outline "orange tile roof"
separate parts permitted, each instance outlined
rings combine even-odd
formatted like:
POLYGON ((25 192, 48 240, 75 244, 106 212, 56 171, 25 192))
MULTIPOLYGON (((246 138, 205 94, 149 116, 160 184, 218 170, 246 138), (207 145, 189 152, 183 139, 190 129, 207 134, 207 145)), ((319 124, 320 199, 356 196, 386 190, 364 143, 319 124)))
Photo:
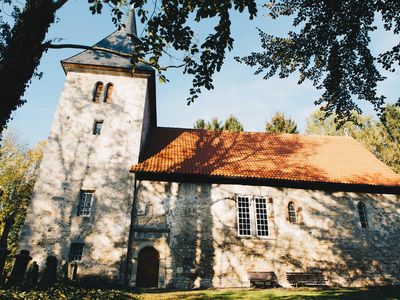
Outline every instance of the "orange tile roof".
POLYGON ((201 175, 244 178, 253 179, 269 179, 280 180, 372 185, 400 187, 400 176, 386 166, 360 144, 350 137, 325 136, 313 136, 289 134, 276 134, 256 132, 230 132, 158 127, 152 133, 147 147, 145 160, 131 168, 132 172, 191 175, 201 175))

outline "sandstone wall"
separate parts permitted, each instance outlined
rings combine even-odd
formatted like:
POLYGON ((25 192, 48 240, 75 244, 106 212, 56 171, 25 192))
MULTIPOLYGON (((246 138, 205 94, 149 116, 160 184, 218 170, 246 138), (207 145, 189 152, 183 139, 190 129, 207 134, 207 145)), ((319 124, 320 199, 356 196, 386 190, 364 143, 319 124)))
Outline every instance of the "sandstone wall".
POLYGON ((70 244, 74 242, 85 243, 82 262, 79 266, 79 274, 101 274, 110 279, 119 279, 126 255, 133 193, 133 175, 129 173, 130 166, 138 160, 143 123, 143 119, 145 103, 148 99, 148 79, 139 78, 72 72, 68 72, 42 163, 23 231, 23 240, 19 248, 28 250, 42 268, 48 255, 55 255, 59 261, 65 263, 68 259, 70 244), (94 200, 90 217, 77 216, 80 190, 94 191, 94 200), (98 81, 104 82, 104 89, 99 103, 92 102, 95 85, 98 81), (103 103, 105 88, 109 82, 114 84, 112 103, 103 103), (95 120, 104 120, 101 135, 93 135, 93 125, 95 120))
MULTIPOLYGON (((274 271, 278 276, 280 285, 288 286, 285 276, 286 272, 321 270, 328 280, 328 285, 349 286, 361 286, 375 284, 389 284, 400 283, 400 254, 397 250, 400 244, 400 196, 391 195, 317 191, 296 189, 233 185, 199 184, 140 181, 138 187, 136 227, 138 228, 132 245, 134 253, 138 253, 144 246, 153 245, 160 253, 161 261, 159 287, 193 288, 198 287, 216 287, 249 286, 247 271, 274 271), (268 201, 268 221, 270 235, 266 238, 248 237, 239 237, 237 231, 236 196, 264 196, 268 201), (366 203, 369 225, 368 229, 361 228, 357 207, 359 201, 366 203), (298 211, 298 224, 291 224, 288 220, 287 206, 290 201, 294 202, 298 211)), ((137 254, 133 259, 132 283, 134 284, 137 254)))

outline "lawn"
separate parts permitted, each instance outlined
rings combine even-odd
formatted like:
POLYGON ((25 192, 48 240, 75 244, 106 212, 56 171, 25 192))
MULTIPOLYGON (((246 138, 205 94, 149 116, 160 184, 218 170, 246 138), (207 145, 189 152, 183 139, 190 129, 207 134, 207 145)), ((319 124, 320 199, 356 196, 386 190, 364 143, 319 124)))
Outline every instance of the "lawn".
POLYGON ((308 288, 290 289, 285 289, 281 288, 275 289, 267 289, 263 290, 259 289, 238 289, 216 290, 191 291, 185 292, 166 292, 144 293, 139 295, 140 299, 147 300, 186 299, 184 300, 194 299, 198 300, 215 299, 227 300, 252 299, 279 299, 286 300, 309 299, 358 299, 362 300, 369 299, 377 300, 386 299, 400 299, 400 287, 386 287, 384 288, 356 289, 312 289, 308 288))
POLYGON ((259 289, 234 289, 212 290, 180 291, 133 291, 115 290, 85 289, 66 286, 61 286, 44 291, 30 291, 0 290, 0 299, 18 299, 31 300, 60 299, 71 300, 69 299, 89 300, 94 299, 99 300, 114 299, 118 300, 129 299, 154 300, 179 299, 192 300, 205 300, 212 299, 231 300, 248 299, 279 299, 283 300, 318 299, 330 299, 369 300, 400 299, 400 287, 388 287, 361 289, 313 289, 309 288, 289 289, 280 288, 263 290, 259 289))

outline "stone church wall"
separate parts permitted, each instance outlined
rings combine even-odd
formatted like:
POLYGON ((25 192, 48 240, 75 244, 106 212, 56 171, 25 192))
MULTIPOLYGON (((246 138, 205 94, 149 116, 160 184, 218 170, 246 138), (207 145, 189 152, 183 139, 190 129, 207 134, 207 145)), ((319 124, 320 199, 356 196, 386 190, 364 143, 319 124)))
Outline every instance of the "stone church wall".
POLYGON ((86 274, 100 274, 106 278, 114 280, 120 279, 125 264, 133 191, 133 175, 128 171, 133 163, 137 163, 143 124, 143 119, 145 103, 148 99, 148 79, 100 74, 80 73, 70 71, 67 75, 36 184, 23 231, 23 240, 19 248, 29 250, 34 261, 43 269, 47 255, 55 255, 60 265, 68 262, 71 243, 84 243, 82 263, 78 266, 78 273, 82 276, 86 274), (91 212, 89 217, 77 216, 78 205, 81 191, 94 191, 94 198, 91 212), (105 84, 99 103, 92 102, 95 85, 99 80, 105 84), (115 84, 111 103, 104 103, 105 88, 108 82, 115 84), (100 135, 93 135, 93 125, 95 120, 104 120, 100 135))
MULTIPOLYGON (((153 245, 160 253, 161 258, 159 287, 191 288, 204 287, 237 287, 250 285, 247 272, 252 271, 273 271, 277 274, 280 285, 287 286, 286 272, 321 270, 328 281, 328 285, 339 286, 357 286, 391 284, 400 284, 400 253, 396 250, 400 244, 400 197, 395 195, 319 191, 284 188, 233 185, 176 183, 145 181, 140 181, 138 185, 136 227, 139 228, 132 246, 135 253, 145 246, 153 245), (264 238, 238 236, 236 202, 237 196, 262 197, 268 199, 268 214, 269 236, 264 238), (357 205, 360 200, 366 204, 369 229, 361 228, 357 205), (289 202, 293 202, 296 207, 298 220, 297 224, 291 224, 288 219, 287 207, 289 202)), ((132 280, 135 285, 135 268, 138 258, 134 255, 132 280)))

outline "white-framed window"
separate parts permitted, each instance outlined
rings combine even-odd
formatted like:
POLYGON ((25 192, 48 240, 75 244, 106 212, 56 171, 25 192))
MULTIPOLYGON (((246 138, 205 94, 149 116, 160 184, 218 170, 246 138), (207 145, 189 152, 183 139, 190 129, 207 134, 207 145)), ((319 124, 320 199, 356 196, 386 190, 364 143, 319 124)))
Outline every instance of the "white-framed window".
POLYGON ((93 202, 94 191, 82 191, 80 192, 80 196, 77 216, 83 216, 87 217, 90 216, 93 202))
POLYGON ((82 259, 82 257, 84 245, 83 243, 71 243, 69 257, 69 261, 81 261, 82 259))
POLYGON ((238 197, 237 198, 237 206, 238 234, 241 236, 251 236, 251 228, 250 207, 250 201, 249 197, 244 197, 240 196, 238 197))
POLYGON ((267 202, 265 198, 260 198, 256 197, 255 199, 254 197, 255 208, 256 228, 256 235, 260 237, 266 237, 269 235, 268 226, 268 219, 267 202))
POLYGON ((237 227, 239 236, 248 236, 267 237, 269 236, 267 199, 263 197, 237 196, 237 227))

